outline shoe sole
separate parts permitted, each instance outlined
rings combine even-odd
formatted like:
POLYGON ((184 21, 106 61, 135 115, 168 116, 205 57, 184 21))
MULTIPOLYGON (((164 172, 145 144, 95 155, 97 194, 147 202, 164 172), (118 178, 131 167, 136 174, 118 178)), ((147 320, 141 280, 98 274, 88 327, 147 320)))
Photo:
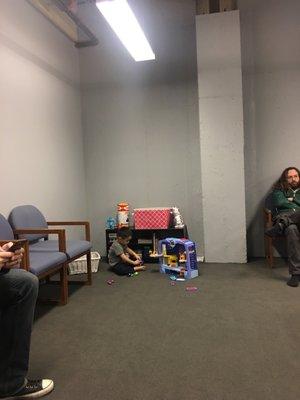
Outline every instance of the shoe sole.
POLYGON ((289 287, 298 287, 299 285, 299 283, 295 284, 290 284, 288 281, 287 284, 289 287))
POLYGON ((0 399, 2 400, 13 400, 32 399, 36 399, 44 396, 50 393, 54 388, 54 384, 52 381, 48 386, 41 390, 37 392, 24 395, 16 395, 3 398, 0 399))

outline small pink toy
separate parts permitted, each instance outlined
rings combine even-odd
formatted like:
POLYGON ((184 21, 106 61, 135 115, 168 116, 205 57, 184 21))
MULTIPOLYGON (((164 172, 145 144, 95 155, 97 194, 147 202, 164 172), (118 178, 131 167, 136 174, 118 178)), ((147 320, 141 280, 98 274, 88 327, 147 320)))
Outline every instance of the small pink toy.
POLYGON ((113 279, 109 279, 108 281, 107 279, 107 284, 110 285, 111 285, 115 282, 114 281, 113 279))
POLYGON ((194 286, 187 286, 186 289, 186 291, 191 291, 191 292, 199 290, 198 289, 198 288, 194 286))

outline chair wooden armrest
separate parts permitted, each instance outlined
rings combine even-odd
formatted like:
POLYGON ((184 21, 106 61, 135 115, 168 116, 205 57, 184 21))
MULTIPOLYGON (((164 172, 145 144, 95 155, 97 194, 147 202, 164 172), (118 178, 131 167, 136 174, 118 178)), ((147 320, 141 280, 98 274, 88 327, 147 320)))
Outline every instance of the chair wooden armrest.
POLYGON ((15 235, 26 234, 57 234, 58 236, 59 251, 62 252, 66 253, 66 239, 65 230, 63 229, 55 229, 35 228, 21 228, 13 230, 13 231, 15 235))
POLYGON ((15 243, 22 243, 22 247, 24 248, 24 255, 21 262, 21 268, 26 270, 27 272, 29 269, 29 244, 27 239, 16 239, 12 240, 0 240, 0 246, 10 242, 15 243))
POLYGON ((269 228, 272 227, 273 222, 272 219, 272 214, 270 209, 266 208, 263 209, 264 213, 265 228, 269 228))
POLYGON ((50 226, 57 226, 61 225, 68 226, 85 226, 85 240, 89 241, 91 240, 90 229, 90 225, 89 221, 47 221, 47 224, 50 226))

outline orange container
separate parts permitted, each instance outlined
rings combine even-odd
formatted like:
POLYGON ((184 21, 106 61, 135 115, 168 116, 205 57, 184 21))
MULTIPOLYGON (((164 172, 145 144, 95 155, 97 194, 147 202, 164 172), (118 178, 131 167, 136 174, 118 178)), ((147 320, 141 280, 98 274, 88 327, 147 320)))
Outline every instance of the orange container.
POLYGON ((117 213, 118 224, 118 228, 124 227, 124 226, 128 227, 129 225, 129 204, 125 202, 122 202, 118 204, 117 213))

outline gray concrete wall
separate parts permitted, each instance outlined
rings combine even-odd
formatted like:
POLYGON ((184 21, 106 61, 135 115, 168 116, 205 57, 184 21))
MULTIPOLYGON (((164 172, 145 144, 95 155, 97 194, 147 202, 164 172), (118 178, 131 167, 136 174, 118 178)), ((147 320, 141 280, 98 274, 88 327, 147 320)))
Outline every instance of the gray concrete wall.
POLYGON ((240 33, 239 11, 205 15, 200 15, 196 17, 199 103, 200 129, 200 139, 202 170, 202 187, 205 261, 210 262, 246 262, 246 230, 245 209, 244 148, 242 88, 240 33))
POLYGON ((241 0, 239 4, 241 19, 243 74, 245 137, 246 202, 248 239, 248 255, 253 256, 260 256, 264 255, 262 208, 263 200, 273 183, 279 176, 283 169, 291 165, 300 166, 299 148, 300 144, 299 128, 300 124, 300 53, 299 49, 300 31, 299 17, 300 13, 300 2, 296 0, 270 0, 266 1, 252 0, 241 0))
POLYGON ((0 212, 7 215, 13 207, 22 204, 34 204, 43 211, 48 219, 82 219, 86 217, 86 199, 81 121, 81 102, 79 82, 79 66, 78 53, 71 42, 30 5, 26 1, 12 0, 1 0, 0 5, 0 104, 1 113, 0 124, 1 193, 0 202, 0 212))
MULTIPOLYGON (((143 2, 142 13, 138 8, 142 2, 138 1, 135 6, 136 13, 141 16, 144 27, 157 56, 157 60, 153 62, 135 63, 123 48, 110 30, 95 17, 93 29, 102 42, 98 47, 81 50, 83 125, 85 141, 85 154, 87 170, 87 187, 90 218, 95 221, 93 235, 97 247, 103 252, 105 247, 105 222, 108 216, 115 215, 117 202, 128 201, 132 207, 178 206, 188 227, 190 236, 198 245, 198 253, 203 254, 202 214, 201 209, 201 182, 198 124, 197 76, 195 32, 195 5, 193 1, 179 2, 143 2)), ((90 23, 94 17, 88 16, 90 23)))
MULTIPOLYGON (((107 216, 115 213, 115 204, 120 200, 128 200, 132 206, 178 204, 189 227, 191 236, 199 245, 199 253, 203 254, 203 229, 201 176, 208 176, 201 169, 198 128, 197 70, 194 15, 195 5, 193 0, 185 1, 135 0, 131 1, 158 55, 157 63, 134 64, 118 40, 97 14, 87 15, 87 21, 100 39, 99 47, 80 50, 82 98, 86 164, 86 181, 82 148, 78 53, 71 43, 24 0, 1 0, 0 5, 0 103, 2 111, 0 125, 2 172, 1 182, 7 193, 1 196, 0 212, 7 214, 12 207, 21 203, 34 203, 42 209, 48 217, 77 218, 85 213, 85 182, 87 182, 90 219, 95 221, 94 237, 99 248, 104 248, 104 223, 107 216), (20 178, 20 165, 24 176, 20 178)), ((249 255, 263 255, 263 234, 261 208, 264 196, 283 168, 291 164, 299 165, 299 131, 300 75, 299 28, 300 1, 296 0, 240 0, 239 4, 241 19, 245 149, 246 207, 249 255)), ((223 48, 228 34, 225 30, 219 46, 223 48)), ((230 202, 224 198, 225 207, 230 207, 230 202)), ((221 91, 226 80, 219 82, 221 91)), ((237 188, 232 180, 233 191, 237 188)))

